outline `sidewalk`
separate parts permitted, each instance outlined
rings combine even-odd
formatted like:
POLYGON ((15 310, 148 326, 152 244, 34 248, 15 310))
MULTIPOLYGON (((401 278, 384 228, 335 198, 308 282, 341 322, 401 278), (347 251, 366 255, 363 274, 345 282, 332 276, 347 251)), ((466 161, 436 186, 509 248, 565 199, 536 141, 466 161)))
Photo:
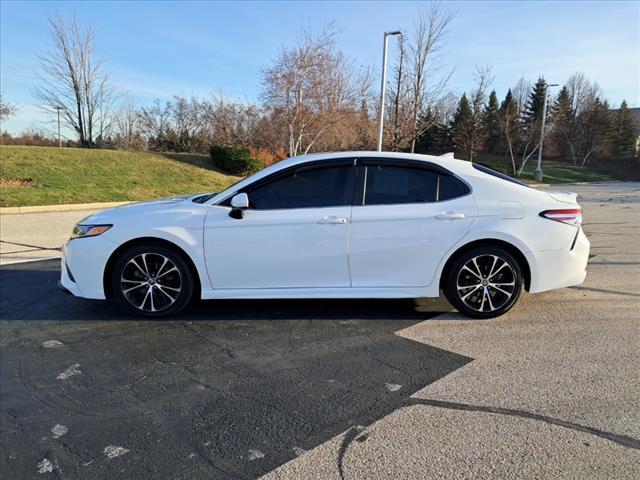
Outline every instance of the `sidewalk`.
POLYGON ((0 265, 54 257, 59 257, 61 248, 70 236, 73 226, 79 221, 98 210, 82 210, 80 211, 73 211, 38 213, 11 215, 0 215, 0 265))

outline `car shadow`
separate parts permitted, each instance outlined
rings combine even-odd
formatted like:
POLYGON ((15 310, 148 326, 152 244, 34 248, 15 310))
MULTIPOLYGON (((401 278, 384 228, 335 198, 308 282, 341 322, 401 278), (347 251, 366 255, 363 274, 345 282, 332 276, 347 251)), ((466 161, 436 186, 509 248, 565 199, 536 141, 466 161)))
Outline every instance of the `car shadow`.
POLYGON ((184 317, 156 322, 142 321, 102 302, 84 301, 64 294, 55 286, 59 273, 59 261, 48 261, 0 267, 0 347, 1 351, 0 388, 2 396, 0 443, 0 468, 7 478, 29 478, 43 458, 70 478, 256 478, 345 431, 362 431, 368 425, 400 408, 413 393, 471 362, 471 358, 406 338, 396 333, 437 314, 415 302, 403 300, 379 301, 210 301, 195 305, 184 317), (123 454, 117 461, 105 457, 108 446, 123 454), (50 433, 53 425, 69 430, 61 439, 50 433), (10 452, 21 452, 9 462, 10 452))
MULTIPOLYGON (((331 319, 335 320, 370 319, 425 320, 441 313, 450 311, 451 307, 444 300, 428 299, 371 299, 271 300, 243 300, 217 300, 195 301, 179 316, 166 318, 166 320, 207 321, 240 320, 270 320, 287 319, 314 320, 331 319)), ((59 276, 59 260, 44 260, 46 261, 3 266, 0 270, 0 319, 5 320, 63 320, 67 321, 82 320, 137 320, 146 320, 107 302, 82 299, 65 293, 56 286, 59 276)))

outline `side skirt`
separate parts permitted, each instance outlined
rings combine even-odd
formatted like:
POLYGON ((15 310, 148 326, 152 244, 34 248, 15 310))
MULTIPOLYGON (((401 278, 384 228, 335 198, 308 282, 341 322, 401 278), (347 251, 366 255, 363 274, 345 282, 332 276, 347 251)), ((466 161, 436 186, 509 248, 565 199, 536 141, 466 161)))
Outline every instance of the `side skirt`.
POLYGON ((431 286, 423 287, 387 287, 365 288, 361 287, 355 288, 281 288, 259 289, 208 289, 202 291, 202 299, 303 299, 325 299, 368 298, 372 299, 393 298, 405 298, 438 297, 439 293, 437 286, 440 281, 434 281, 431 286))

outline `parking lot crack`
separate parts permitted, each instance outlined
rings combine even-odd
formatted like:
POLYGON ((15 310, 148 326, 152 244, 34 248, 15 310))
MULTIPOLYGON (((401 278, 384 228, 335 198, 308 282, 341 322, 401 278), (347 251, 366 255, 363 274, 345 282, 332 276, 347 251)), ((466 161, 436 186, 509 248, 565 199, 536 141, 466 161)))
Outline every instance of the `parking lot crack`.
POLYGON ((477 412, 496 414, 523 418, 531 420, 541 421, 545 423, 562 427, 600 437, 613 442, 624 447, 640 450, 640 440, 626 435, 622 435, 560 419, 522 410, 499 407, 467 404, 429 399, 423 399, 411 398, 406 400, 408 405, 424 405, 453 410, 477 412))

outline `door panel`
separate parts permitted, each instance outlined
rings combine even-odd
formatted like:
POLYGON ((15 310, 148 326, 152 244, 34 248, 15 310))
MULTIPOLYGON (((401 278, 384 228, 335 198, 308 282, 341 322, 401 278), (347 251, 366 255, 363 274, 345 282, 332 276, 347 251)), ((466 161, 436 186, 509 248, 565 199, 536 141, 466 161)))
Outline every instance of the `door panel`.
POLYGON ((257 288, 350 287, 347 254, 350 206, 335 207, 287 210, 247 210, 241 220, 232 219, 228 215, 228 209, 217 207, 212 209, 222 210, 222 215, 210 212, 205 223, 204 241, 206 252, 207 266, 214 289, 257 288))
POLYGON ((270 178, 260 180, 242 191, 248 195, 250 207, 241 219, 229 218, 229 208, 213 207, 205 221, 204 241, 207 267, 214 289, 237 289, 350 287, 347 251, 352 199, 356 169, 352 158, 315 164, 304 164, 276 173, 270 178))
POLYGON ((477 215, 477 205, 467 186, 447 173, 408 162, 404 165, 396 161, 366 160, 361 168, 363 181, 362 196, 357 195, 362 205, 353 206, 349 255, 352 287, 418 287, 430 285, 440 262, 445 253, 469 231, 477 215), (456 194, 458 198, 446 199, 456 194))
POLYGON ((448 202, 421 204, 358 206, 354 208, 352 213, 351 236, 349 257, 353 287, 406 287, 427 286, 432 282, 438 265, 445 253, 469 231, 477 214, 477 208, 471 194, 448 202), (435 217, 448 212, 464 213, 464 218, 450 219, 440 219, 435 217))

